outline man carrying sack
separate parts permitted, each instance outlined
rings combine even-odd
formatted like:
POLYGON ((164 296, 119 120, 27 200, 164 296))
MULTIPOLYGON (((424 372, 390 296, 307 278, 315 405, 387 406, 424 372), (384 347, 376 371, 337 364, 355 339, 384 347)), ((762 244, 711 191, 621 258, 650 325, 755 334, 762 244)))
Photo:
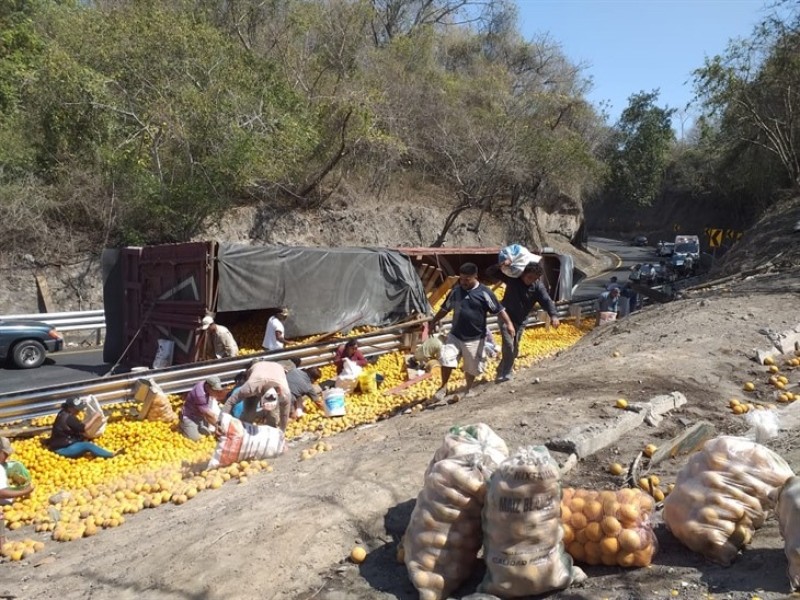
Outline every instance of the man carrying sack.
POLYGON ((236 404, 242 401, 250 400, 256 411, 244 409, 241 420, 247 422, 253 422, 257 413, 263 412, 267 418, 268 424, 278 427, 285 432, 289 419, 292 403, 292 396, 284 368, 280 363, 268 361, 257 361, 246 370, 244 383, 228 397, 222 409, 224 413, 230 414, 236 404), (276 418, 276 409, 279 414, 276 418))

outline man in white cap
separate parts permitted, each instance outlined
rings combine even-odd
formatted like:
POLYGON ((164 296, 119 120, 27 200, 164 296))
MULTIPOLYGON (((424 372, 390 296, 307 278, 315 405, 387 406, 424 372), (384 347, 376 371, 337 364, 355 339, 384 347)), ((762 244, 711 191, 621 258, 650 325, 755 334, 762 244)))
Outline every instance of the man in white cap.
MULTIPOLYGON (((0 437, 0 506, 11 503, 15 499, 28 496, 33 491, 33 487, 30 482, 21 487, 10 488, 6 471, 7 467, 8 459, 13 453, 13 449, 8 438, 4 437, 0 437)), ((5 523, 3 517, 3 511, 0 509, 0 547, 5 543, 5 523)))
POLYGON ((281 308, 278 313, 269 318, 262 343, 262 347, 267 351, 276 351, 285 348, 285 339, 284 335, 285 329, 283 321, 285 321, 289 314, 288 308, 281 308))
POLYGON ((238 345, 229 329, 221 325, 217 324, 211 316, 207 316, 202 319, 201 326, 201 330, 207 332, 206 345, 206 355, 216 359, 223 358, 237 357, 239 351, 238 345))

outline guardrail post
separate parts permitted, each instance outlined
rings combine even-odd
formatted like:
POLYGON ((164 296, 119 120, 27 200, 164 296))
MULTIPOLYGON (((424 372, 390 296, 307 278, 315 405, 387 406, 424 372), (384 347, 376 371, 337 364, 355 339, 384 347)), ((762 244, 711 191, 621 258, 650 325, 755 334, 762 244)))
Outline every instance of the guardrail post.
POLYGON ((578 304, 573 304, 569 306, 569 315, 575 319, 575 323, 576 327, 580 327, 582 323, 582 307, 578 304))
POLYGON ((545 327, 545 331, 549 331, 551 327, 551 319, 548 313, 542 310, 537 310, 536 317, 537 321, 544 323, 545 327))

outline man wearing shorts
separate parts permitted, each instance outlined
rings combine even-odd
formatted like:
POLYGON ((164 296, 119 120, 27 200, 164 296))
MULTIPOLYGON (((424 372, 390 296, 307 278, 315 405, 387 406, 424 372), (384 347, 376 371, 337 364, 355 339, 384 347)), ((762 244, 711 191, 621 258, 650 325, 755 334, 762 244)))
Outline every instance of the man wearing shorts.
MULTIPOLYGON (((444 303, 431 322, 431 330, 435 329, 441 319, 452 310, 454 311, 453 324, 445 343, 456 347, 462 359, 466 385, 462 398, 468 395, 476 377, 482 374, 484 369, 483 358, 486 329, 486 319, 488 313, 496 314, 513 337, 515 331, 514 326, 506 311, 489 288, 478 282, 478 267, 472 263, 465 263, 460 267, 458 284, 452 288, 444 303)), ((448 360, 442 352, 442 385, 433 397, 437 402, 445 398, 447 385, 452 371, 457 365, 458 356, 448 360)))

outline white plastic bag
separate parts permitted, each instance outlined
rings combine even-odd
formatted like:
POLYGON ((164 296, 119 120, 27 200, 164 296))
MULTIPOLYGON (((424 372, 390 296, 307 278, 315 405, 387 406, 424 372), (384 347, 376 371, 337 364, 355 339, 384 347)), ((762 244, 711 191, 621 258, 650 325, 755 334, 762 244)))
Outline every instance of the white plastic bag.
POLYGON ((512 244, 501 249, 498 255, 498 263, 502 263, 501 270, 507 277, 517 278, 521 275, 525 267, 532 262, 539 263, 542 257, 529 251, 527 248, 518 244, 512 244), (504 264, 508 260, 512 261, 508 265, 504 264))
POLYGON ((168 367, 172 365, 174 350, 174 343, 172 340, 162 339, 158 339, 158 348, 154 359, 152 369, 159 369, 168 367))
POLYGON ((789 478, 780 489, 776 490, 774 496, 777 500, 776 513, 778 518, 780 532, 784 540, 784 549, 788 562, 788 574, 792 591, 800 590, 800 477, 789 478))
POLYGON ((356 379, 361 373, 363 369, 359 364, 352 360, 348 358, 343 358, 343 367, 341 372, 338 377, 344 379, 356 379))
POLYGON ((478 423, 470 426, 454 426, 446 434, 442 444, 435 453, 426 471, 426 477, 436 462, 446 459, 472 455, 480 455, 483 466, 493 471, 509 456, 509 450, 503 439, 498 436, 489 426, 483 423, 478 423))
POLYGON ((406 564, 411 581, 419 591, 420 600, 438 600, 445 598, 470 576, 477 564, 482 541, 481 528, 481 514, 486 492, 487 482, 492 472, 509 454, 505 442, 483 423, 466 427, 453 427, 447 433, 440 448, 436 452, 425 472, 424 487, 419 495, 403 541, 406 564))
POLYGON ((755 531, 763 525, 768 513, 774 506, 775 490, 781 487, 794 474, 785 460, 771 450, 746 438, 730 436, 721 436, 706 442, 701 451, 694 454, 678 474, 675 487, 664 502, 663 518, 668 527, 676 537, 690 549, 703 555, 711 561, 727 566, 734 560, 741 548, 750 542, 755 531))
POLYGON ((84 411, 85 415, 85 421, 88 421, 96 415, 99 414, 103 417, 93 426, 86 429, 85 434, 87 438, 92 439, 99 437, 104 433, 108 419, 104 414, 97 399, 93 394, 82 398, 85 403, 85 407, 84 411))
POLYGON ((406 566, 411 581, 418 591, 420 600, 444 600, 468 578, 477 566, 481 540, 481 511, 486 490, 487 473, 476 454, 441 460, 433 464, 426 477, 424 486, 418 497, 403 539, 406 566))

